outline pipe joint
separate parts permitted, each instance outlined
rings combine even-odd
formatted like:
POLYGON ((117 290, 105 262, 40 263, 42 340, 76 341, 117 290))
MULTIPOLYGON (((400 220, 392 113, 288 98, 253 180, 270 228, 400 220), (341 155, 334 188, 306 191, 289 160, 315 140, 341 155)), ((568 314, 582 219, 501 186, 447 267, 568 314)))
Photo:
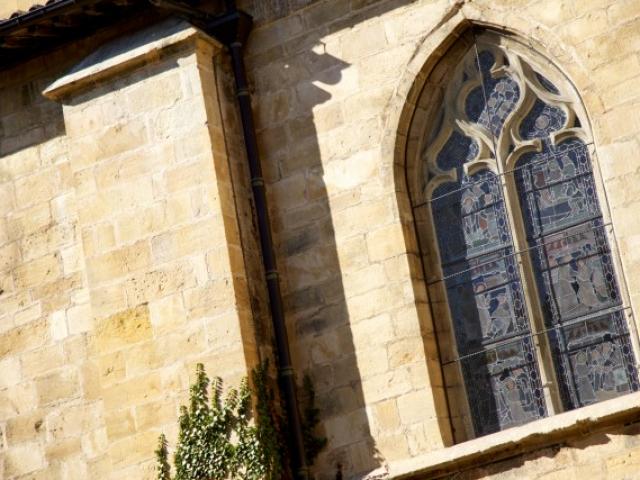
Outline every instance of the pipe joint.
POLYGON ((267 280, 278 280, 279 278, 279 274, 277 270, 270 270, 266 272, 265 276, 267 280))
POLYGON ((263 177, 253 177, 251 180, 251 185, 254 187, 264 187, 265 185, 263 177))

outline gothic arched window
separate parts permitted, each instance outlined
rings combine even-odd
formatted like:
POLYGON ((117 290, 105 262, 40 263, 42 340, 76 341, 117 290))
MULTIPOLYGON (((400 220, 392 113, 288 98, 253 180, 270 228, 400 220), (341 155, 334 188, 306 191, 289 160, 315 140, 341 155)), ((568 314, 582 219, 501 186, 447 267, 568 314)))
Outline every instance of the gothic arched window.
POLYGON ((584 109, 572 85, 551 63, 511 38, 486 32, 463 37, 431 74, 418 105, 426 119, 421 132, 418 166, 410 172, 413 205, 421 242, 455 438, 459 440, 486 434, 637 390, 638 382, 628 325, 631 313, 616 275, 616 257, 612 252, 611 224, 603 214, 598 176, 593 167, 594 148, 584 109))

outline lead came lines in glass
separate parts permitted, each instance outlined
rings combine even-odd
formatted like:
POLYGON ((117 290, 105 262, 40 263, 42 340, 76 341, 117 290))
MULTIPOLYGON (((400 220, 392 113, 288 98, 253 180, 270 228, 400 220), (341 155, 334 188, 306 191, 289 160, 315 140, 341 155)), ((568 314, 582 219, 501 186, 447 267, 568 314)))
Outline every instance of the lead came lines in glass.
MULTIPOLYGON (((428 287, 455 277, 469 272, 477 267, 471 267, 468 269, 464 270, 448 275, 446 275, 435 280, 426 283, 428 287)), ((532 246, 526 247, 520 250, 504 254, 502 258, 519 256, 525 253, 533 251, 539 248, 545 244, 540 244, 532 246)), ((611 222, 590 228, 590 230, 597 229, 601 229, 612 226, 611 222)), ((575 235, 581 235, 588 231, 575 233, 575 235)), ((581 221, 576 225, 580 225, 589 222, 581 221)), ((469 260, 473 260, 476 257, 469 257, 469 260)), ((501 250, 505 247, 501 247, 496 250, 501 250)), ((482 266, 486 264, 479 264, 478 267, 482 266)), ((568 237, 574 236, 572 234, 568 237)), ((595 218, 601 218, 600 216, 595 218)), ((487 263, 493 262, 491 261, 487 263)))
MULTIPOLYGON (((590 316, 582 317, 566 324, 557 324, 540 330, 535 332, 527 332, 511 336, 494 343, 493 348, 518 339, 528 338, 532 338, 560 331, 563 329, 574 326, 576 324, 598 318, 602 316, 612 315, 626 311, 631 312, 631 307, 627 306, 617 306, 596 313, 590 316)), ((448 365, 486 353, 487 349, 482 349, 471 352, 446 361, 442 362, 443 365, 448 365)), ((628 333, 618 333, 616 337, 628 337, 631 335, 628 333)), ((609 338, 617 338, 613 336, 609 338)))
MULTIPOLYGON (((550 341, 564 407, 573 408, 639 388, 629 337, 615 275, 604 223, 596 195, 589 150, 593 143, 577 138, 581 123, 570 111, 572 107, 553 83, 531 66, 516 68, 512 66, 525 61, 504 51, 500 45, 478 48, 478 43, 462 61, 474 65, 476 78, 466 66, 462 74, 462 84, 452 83, 467 93, 459 102, 467 121, 463 133, 447 123, 456 121, 448 114, 438 127, 447 132, 431 164, 434 176, 441 182, 424 201, 412 204, 416 209, 429 204, 441 259, 441 278, 428 282, 429 288, 441 284, 447 296, 458 357, 444 364, 460 363, 476 436, 527 422, 547 414, 532 338, 542 335, 550 341), (533 272, 546 326, 532 333, 520 273, 521 265, 516 256, 530 254, 533 272), (541 151, 523 154, 510 170, 503 168, 502 159, 492 157, 500 142, 500 154, 516 154, 522 140, 541 151), (523 219, 527 245, 514 246, 507 209, 523 219), (506 204, 503 192, 515 187, 522 209, 506 204), (573 136, 554 145, 552 137, 572 127, 573 136), (516 77, 523 72, 534 72, 531 79, 516 77), (491 132, 492 145, 486 145, 486 131, 491 132), (456 176, 444 181, 443 173, 456 176), (504 178, 513 173, 515 183, 504 178)), ((455 98, 457 93, 447 91, 446 98, 455 98)), ((437 139, 441 134, 432 132, 428 138, 437 139)))
MULTIPOLYGON (((594 144, 592 143, 584 143, 586 144, 581 144, 577 147, 565 151, 554 153, 544 153, 544 156, 538 161, 529 163, 512 169, 499 172, 492 172, 497 177, 504 177, 511 173, 515 173, 523 169, 533 165, 542 164, 546 163, 549 159, 557 156, 564 155, 575 150, 580 150, 594 144)), ((468 184, 463 187, 448 192, 439 196, 431 196, 428 200, 413 205, 413 208, 417 208, 430 203, 457 192, 466 188, 472 184, 468 184)), ((542 156, 543 152, 536 155, 542 156)))

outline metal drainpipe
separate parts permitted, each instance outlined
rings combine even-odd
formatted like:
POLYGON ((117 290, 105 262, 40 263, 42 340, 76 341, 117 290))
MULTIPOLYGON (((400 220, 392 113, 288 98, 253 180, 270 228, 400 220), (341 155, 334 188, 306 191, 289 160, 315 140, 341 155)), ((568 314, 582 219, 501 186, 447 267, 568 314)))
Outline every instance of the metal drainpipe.
POLYGON ((307 480, 309 475, 305 452, 301 418, 294 372, 292 365, 286 325, 272 236, 259 152, 243 54, 245 42, 252 25, 251 17, 237 8, 234 0, 225 0, 226 14, 214 17, 175 0, 149 0, 156 7, 170 9, 224 44, 229 50, 231 56, 236 86, 236 95, 240 112, 244 141, 249 168, 261 249, 275 338, 278 376, 281 393, 284 400, 293 474, 296 479, 307 480))
POLYGON ((250 173, 264 267, 276 344, 279 377, 290 429, 293 468, 297 479, 308 479, 308 469, 306 464, 302 425, 298 404, 296 383, 292 364, 276 262, 275 257, 265 190, 256 137, 250 96, 243 56, 243 43, 238 39, 228 45, 231 56, 236 84, 236 92, 242 123, 245 145, 250 173))

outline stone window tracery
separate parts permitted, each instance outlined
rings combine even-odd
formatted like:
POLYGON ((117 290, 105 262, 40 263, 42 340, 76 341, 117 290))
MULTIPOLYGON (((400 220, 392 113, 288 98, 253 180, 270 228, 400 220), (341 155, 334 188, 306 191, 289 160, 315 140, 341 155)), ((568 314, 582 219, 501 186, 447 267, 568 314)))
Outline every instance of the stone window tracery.
POLYGON ((441 351, 441 358, 456 440, 483 435, 637 390, 638 378, 628 323, 631 315, 616 273, 616 257, 611 248, 611 224, 604 215, 598 193, 598 178, 593 168, 594 150, 582 105, 568 80, 554 67, 516 41, 489 31, 459 41, 456 63, 440 81, 428 83, 423 95, 432 97, 420 107, 428 112, 419 153, 419 166, 413 173, 413 205, 425 256, 427 280, 441 351))

